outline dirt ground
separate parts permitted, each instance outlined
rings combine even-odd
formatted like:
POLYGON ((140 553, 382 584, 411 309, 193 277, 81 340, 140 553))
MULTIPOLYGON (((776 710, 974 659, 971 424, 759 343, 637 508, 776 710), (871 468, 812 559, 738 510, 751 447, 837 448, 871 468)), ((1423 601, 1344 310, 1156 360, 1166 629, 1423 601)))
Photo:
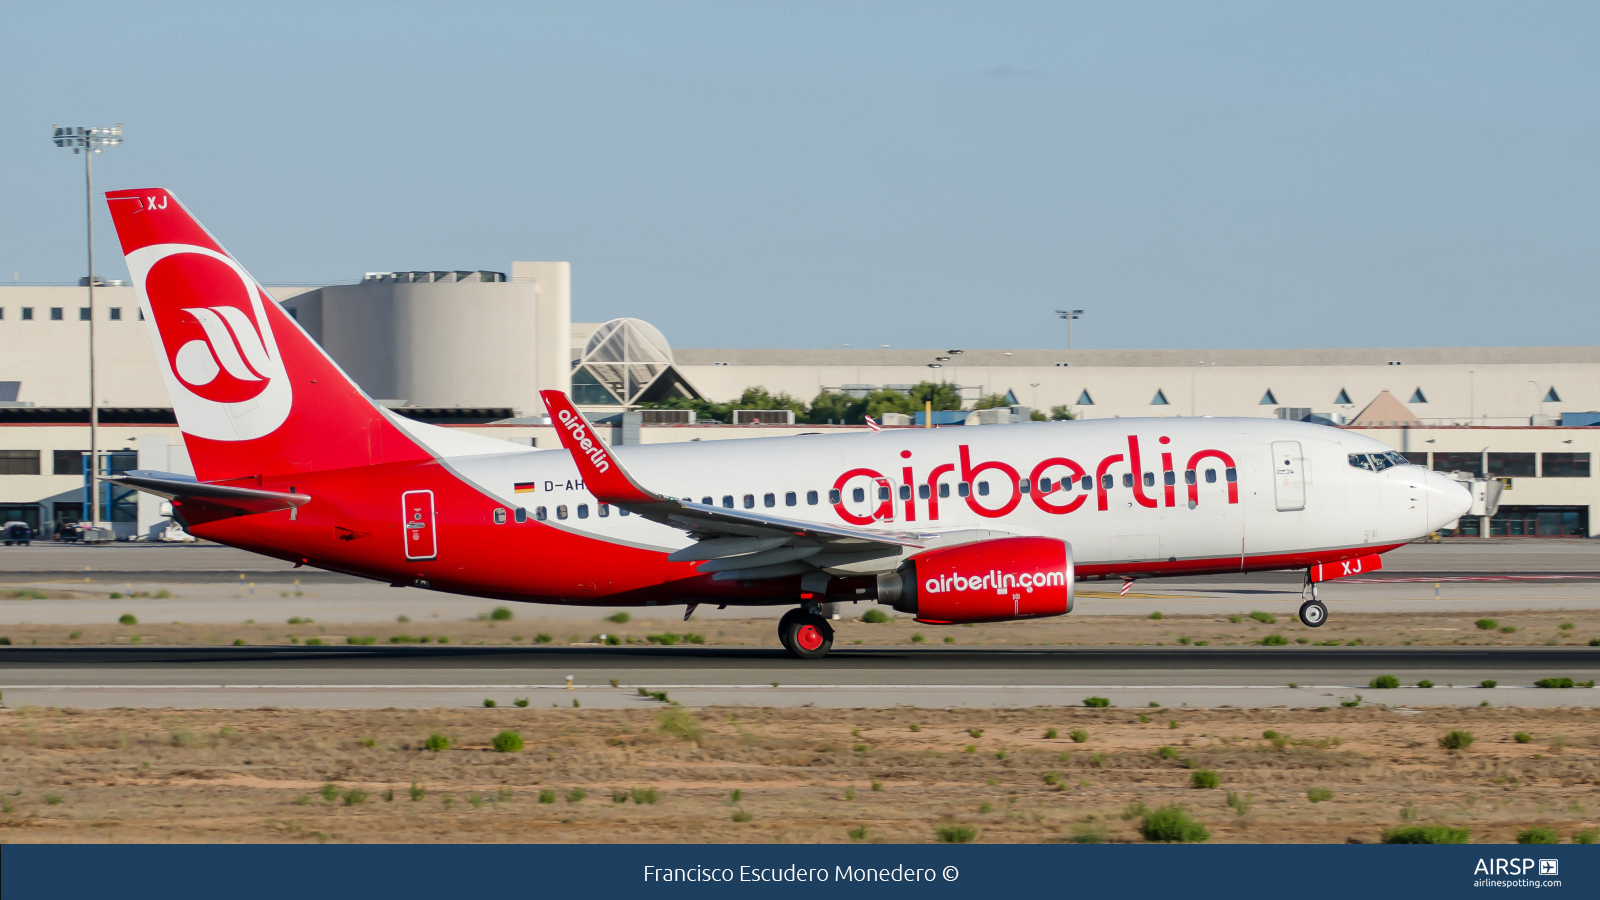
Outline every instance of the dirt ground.
MULTIPOLYGON (((1360 645, 1479 646, 1584 645, 1600 640, 1600 608, 1560 611, 1362 613, 1341 608, 1321 629, 1306 628, 1291 614, 1200 615, 1164 614, 1161 618, 1075 615, 1032 621, 963 626, 928 626, 880 607, 864 604, 845 606, 837 624, 837 646, 884 646, 917 643, 969 646, 1232 646, 1282 641, 1289 645, 1360 645), (873 625, 861 621, 868 608, 888 613, 889 621, 873 625)), ((226 625, 148 622, 122 626, 114 621, 93 625, 16 625, 0 627, 0 644, 51 646, 134 644, 157 645, 264 645, 372 643, 438 643, 486 645, 597 643, 604 637, 624 644, 668 642, 731 646, 775 646, 776 631, 774 619, 692 619, 687 623, 672 612, 632 613, 624 624, 595 615, 592 623, 539 617, 537 607, 507 606, 512 619, 401 621, 383 625, 328 622, 314 619, 317 602, 308 589, 305 619, 267 622, 248 620, 226 625)), ((71 592, 28 591, 29 595, 77 596, 71 592)))
POLYGON ((1346 709, 1244 710, 1088 709, 961 710, 683 709, 647 701, 637 710, 538 709, 319 711, 206 711, 27 709, 0 712, 0 842, 768 842, 933 842, 940 827, 968 826, 978 842, 1136 841, 1140 809, 1179 803, 1220 842, 1333 842, 1378 840, 1384 829, 1410 823, 1468 827, 1473 842, 1505 842, 1532 825, 1554 828, 1564 841, 1600 821, 1600 712, 1568 709, 1346 709), (1454 728, 1476 736, 1467 750, 1444 750, 1438 739, 1454 728), (510 729, 526 740, 520 752, 495 752, 490 741, 510 729), (1217 788, 1190 786, 1199 768, 1217 772, 1217 788), (423 745, 435 732, 451 739, 451 748, 434 752, 423 745))

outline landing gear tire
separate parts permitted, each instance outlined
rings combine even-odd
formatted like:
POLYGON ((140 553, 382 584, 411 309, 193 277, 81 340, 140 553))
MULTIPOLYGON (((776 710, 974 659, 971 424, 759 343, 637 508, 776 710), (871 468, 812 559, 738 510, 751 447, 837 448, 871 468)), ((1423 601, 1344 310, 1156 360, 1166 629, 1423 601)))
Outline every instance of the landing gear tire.
POLYGON ((1299 609, 1298 616, 1301 623, 1308 627, 1314 628, 1319 627, 1327 621, 1328 613, 1326 606, 1320 600, 1312 599, 1303 603, 1299 609))
POLYGON ((784 614, 779 624, 779 638, 783 646, 792 655, 801 659, 820 659, 826 656, 831 649, 834 637, 833 627, 822 616, 795 609, 784 614))

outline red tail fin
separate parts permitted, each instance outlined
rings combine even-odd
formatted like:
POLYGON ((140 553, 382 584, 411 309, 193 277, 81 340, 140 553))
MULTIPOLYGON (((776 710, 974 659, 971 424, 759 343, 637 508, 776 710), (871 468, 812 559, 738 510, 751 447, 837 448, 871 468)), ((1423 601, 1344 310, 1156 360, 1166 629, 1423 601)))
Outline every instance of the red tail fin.
POLYGON ((196 474, 202 481, 294 473, 431 458, 430 454, 399 430, 169 192, 158 188, 108 192, 107 199, 196 474))

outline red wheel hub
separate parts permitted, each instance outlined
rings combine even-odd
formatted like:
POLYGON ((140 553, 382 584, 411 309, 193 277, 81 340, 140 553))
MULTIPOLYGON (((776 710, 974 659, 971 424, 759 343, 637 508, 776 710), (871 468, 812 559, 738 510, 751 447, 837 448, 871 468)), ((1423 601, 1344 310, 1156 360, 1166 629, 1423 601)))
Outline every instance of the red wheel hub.
POLYGON ((804 624, 797 631, 795 637, 796 644, 801 648, 807 651, 813 651, 819 649, 825 641, 824 635, 814 624, 804 624))

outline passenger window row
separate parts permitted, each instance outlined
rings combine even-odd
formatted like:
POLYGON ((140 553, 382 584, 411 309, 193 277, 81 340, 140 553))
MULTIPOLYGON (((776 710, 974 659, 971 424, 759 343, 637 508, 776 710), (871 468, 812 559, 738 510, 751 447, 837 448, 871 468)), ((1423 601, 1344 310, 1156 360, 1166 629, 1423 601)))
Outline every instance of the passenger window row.
MULTIPOLYGON (((588 519, 591 511, 587 503, 576 504, 575 510, 577 519, 588 519)), ((534 518, 538 521, 547 521, 550 515, 546 506, 539 506, 534 509, 534 518)), ((528 512, 526 508, 519 507, 514 510, 514 519, 518 524, 528 521, 528 512)), ((507 517, 505 508, 496 508, 493 514, 494 524, 505 524, 507 517)), ((608 518, 611 513, 610 504, 598 503, 595 508, 599 518, 608 518)), ((569 518, 569 509, 567 505, 559 505, 554 508, 557 520, 565 520, 569 518)), ((631 515, 627 510, 618 508, 620 516, 631 515)))

